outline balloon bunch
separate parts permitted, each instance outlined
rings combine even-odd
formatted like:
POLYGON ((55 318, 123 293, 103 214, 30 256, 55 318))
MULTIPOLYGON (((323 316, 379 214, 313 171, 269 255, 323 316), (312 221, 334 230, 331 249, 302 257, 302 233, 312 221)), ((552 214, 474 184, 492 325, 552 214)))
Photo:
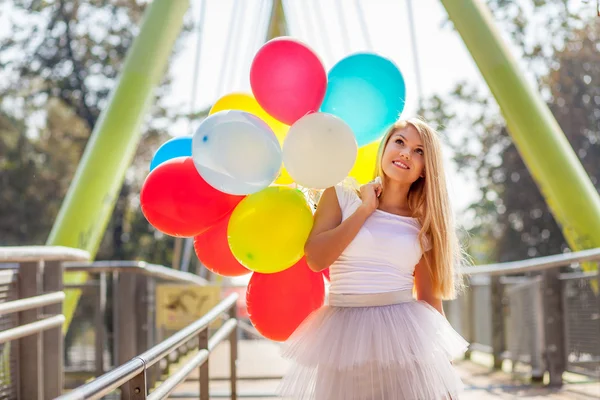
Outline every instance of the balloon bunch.
POLYGON ((319 57, 306 45, 292 38, 280 37, 267 42, 256 54, 251 65, 250 78, 252 93, 229 93, 218 100, 192 136, 174 138, 163 144, 156 152, 140 194, 141 208, 148 221, 158 230, 172 236, 193 237, 196 255, 208 269, 223 276, 238 276, 251 273, 246 299, 250 319, 259 332, 271 340, 284 341, 310 313, 322 305, 324 300, 324 275, 328 278, 328 270, 317 274, 308 269, 302 250, 313 224, 312 210, 299 187, 322 189, 335 185, 350 175, 364 183, 372 178, 379 139, 404 109, 405 89, 402 74, 393 62, 373 53, 358 53, 342 59, 327 74, 319 57))

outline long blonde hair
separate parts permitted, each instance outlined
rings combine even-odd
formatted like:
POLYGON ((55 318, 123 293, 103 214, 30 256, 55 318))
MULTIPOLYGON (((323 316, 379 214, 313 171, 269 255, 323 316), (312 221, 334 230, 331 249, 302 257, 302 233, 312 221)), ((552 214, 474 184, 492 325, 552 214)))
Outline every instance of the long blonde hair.
POLYGON ((429 242, 431 249, 425 253, 425 259, 433 284, 433 293, 445 300, 454 299, 463 287, 463 283, 458 271, 465 257, 464 253, 460 245, 454 223, 453 212, 448 193, 443 162, 441 142, 437 131, 431 127, 424 121, 418 118, 412 118, 407 120, 399 120, 390 128, 381 140, 377 155, 374 176, 384 178, 382 167, 382 156, 390 138, 397 130, 412 126, 419 132, 424 149, 425 169, 424 178, 420 178, 412 184, 408 196, 408 204, 414 218, 419 221, 421 228, 418 236, 422 247, 426 248, 429 242))

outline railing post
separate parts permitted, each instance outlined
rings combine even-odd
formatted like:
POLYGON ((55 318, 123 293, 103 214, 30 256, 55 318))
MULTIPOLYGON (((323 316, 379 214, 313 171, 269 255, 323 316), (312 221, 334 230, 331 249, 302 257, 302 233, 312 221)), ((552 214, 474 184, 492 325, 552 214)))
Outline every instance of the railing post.
MULTIPOLYGON (((472 345, 475 341, 475 325, 473 321, 474 319, 475 311, 473 289, 470 284, 468 288, 465 292, 465 295, 467 304, 466 306, 467 312, 465 317, 466 323, 466 334, 468 338, 468 342, 472 345)), ((470 361, 472 353, 472 349, 470 345, 465 353, 464 358, 470 361)))
MULTIPOLYGON (((31 400, 43 400, 43 386, 44 382, 43 365, 42 335, 38 333, 19 339, 19 349, 18 353, 19 371, 19 398, 31 400)), ((19 298, 26 298, 35 296, 40 294, 41 285, 40 268, 42 261, 20 263, 18 283, 19 289, 19 298)), ((36 322, 39 318, 39 308, 30 310, 19 312, 19 325, 24 325, 29 323, 36 322)))
POLYGON ((144 370, 127 382, 121 387, 121 400, 146 400, 147 396, 147 388, 146 375, 146 370, 144 367, 144 370))
POLYGON ((116 316, 116 325, 114 329, 116 356, 116 366, 123 364, 136 356, 138 352, 137 337, 137 319, 135 314, 136 310, 136 303, 138 300, 136 293, 136 275, 129 273, 119 272, 115 280, 116 286, 113 293, 114 298, 113 303, 113 311, 116 316))
MULTIPOLYGON (((238 326, 231 332, 229 340, 230 342, 230 369, 231 391, 231 400, 237 400, 237 369, 238 347, 238 326)), ((237 320, 237 303, 232 306, 229 312, 230 318, 237 320)))
POLYGON ((502 356, 505 350, 505 342, 504 309, 504 287, 499 276, 493 276, 491 279, 491 302, 492 308, 491 312, 492 330, 492 345, 494 361, 493 368, 496 369, 501 369, 503 360, 502 356))
POLYGON ((544 311, 543 280, 541 276, 538 275, 534 278, 535 282, 531 288, 532 292, 532 306, 534 310, 533 317, 536 320, 532 323, 535 330, 533 333, 533 341, 531 351, 531 378, 532 382, 542 383, 546 367, 544 360, 545 343, 544 326, 544 311))
MULTIPOLYGON (((140 343, 144 348, 140 351, 145 351, 153 346, 157 343, 157 335, 155 325, 156 308, 155 299, 156 281, 154 277, 148 276, 143 276, 143 284, 144 298, 140 305, 139 315, 142 315, 143 323, 143 338, 140 343)), ((146 376, 147 382, 149 388, 153 387, 160 377, 161 371, 160 362, 146 369, 146 376)))
MULTIPOLYGON (((209 362, 208 360, 200 365, 199 370, 200 396, 200 400, 209 400, 209 362)), ((208 326, 199 333, 199 352, 203 349, 208 349, 208 326)))
MULTIPOLYGON (((62 332, 62 327, 58 327, 46 331, 42 333, 43 347, 43 374, 44 378, 43 391, 43 399, 50 399, 61 396, 64 385, 64 365, 63 354, 64 342, 62 332)), ((44 262, 43 277, 43 288, 46 293, 63 291, 63 267, 61 261, 44 262)), ((50 305, 43 308, 43 314, 48 315, 61 315, 63 307, 62 303, 50 305)))
POLYGON ((96 376, 100 376, 105 372, 104 367, 104 354, 106 334, 105 326, 107 286, 106 273, 99 273, 98 279, 98 283, 94 288, 96 292, 95 311, 95 362, 96 376))
POLYGON ((564 319, 562 299, 563 295, 561 282, 559 278, 559 270, 555 268, 543 272, 543 283, 544 335, 546 340, 545 357, 546 363, 550 377, 549 382, 549 386, 562 386, 562 375, 566 368, 565 334, 564 329, 564 319))

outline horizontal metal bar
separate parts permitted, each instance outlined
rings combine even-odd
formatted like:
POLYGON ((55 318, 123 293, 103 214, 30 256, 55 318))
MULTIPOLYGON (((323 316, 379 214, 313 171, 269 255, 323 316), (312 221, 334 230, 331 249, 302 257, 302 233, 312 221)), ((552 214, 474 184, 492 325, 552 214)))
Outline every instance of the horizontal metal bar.
POLYGON ((126 363, 112 370, 84 385, 70 392, 56 398, 55 400, 94 400, 99 399, 115 390, 143 371, 144 371, 144 361, 136 357, 126 363))
POLYGON ((223 313, 235 306, 239 295, 236 293, 232 293, 200 319, 184 328, 157 345, 115 369, 76 389, 71 392, 54 400, 67 400, 98 399, 114 390, 132 378, 139 373, 148 368, 185 343, 197 335, 223 313))
POLYGON ((236 319, 231 318, 224 323, 223 326, 218 329, 211 337, 208 342, 208 350, 212 352, 212 350, 224 340, 227 339, 230 334, 237 328, 238 324, 236 319))
MULTIPOLYGON (((238 376, 237 379, 238 382, 243 381, 262 381, 275 380, 279 380, 283 379, 284 375, 267 375, 261 376, 257 375, 253 376, 238 376)), ((226 376, 215 376, 210 378, 210 380, 215 382, 230 381, 232 377, 226 376)), ((194 376, 186 379, 186 382, 198 382, 199 378, 194 376)))
POLYGON ((3 303, 0 303, 0 315, 23 311, 54 304, 60 303, 64 300, 65 296, 64 292, 53 292, 46 294, 12 301, 3 303))
POLYGON ((233 319, 229 319, 217 330, 209 340, 208 345, 208 349, 200 349, 198 353, 187 362, 176 372, 168 378, 148 396, 148 400, 157 399, 162 399, 169 395, 180 383, 184 381, 191 372, 208 360, 209 355, 216 346, 228 337, 237 327, 237 320, 233 319))
POLYGON ((50 329, 61 326, 64 323, 65 319, 64 315, 58 315, 47 318, 0 332, 0 344, 10 341, 15 340, 50 329))
POLYGON ((180 368, 175 373, 171 375, 146 398, 149 400, 164 399, 181 383, 198 367, 208 361, 210 352, 206 349, 202 349, 180 368))
POLYGON ((582 279, 586 280, 593 279, 600 279, 600 275, 599 272, 591 271, 587 271, 589 272, 585 272, 563 273, 558 276, 560 280, 577 280, 582 279))
POLYGON ((461 271, 467 275, 498 275, 522 273, 549 269, 587 261, 600 261, 600 248, 591 249, 575 252, 535 258, 520 261, 492 264, 466 268, 461 271))
POLYGON ((5 247, 0 247, 0 262, 28 262, 44 260, 49 261, 83 261, 91 259, 89 253, 84 250, 60 246, 7 246, 5 247))
POLYGON ((233 293, 223 300, 200 319, 187 326, 165 340, 138 356, 145 362, 147 367, 151 366, 179 347, 184 343, 196 336, 223 313, 234 307, 239 296, 237 293, 233 293))
POLYGON ((161 279, 172 281, 202 285, 207 285, 208 281, 200 276, 187 272, 175 270, 171 268, 155 264, 151 264, 141 261, 99 261, 90 263, 72 262, 65 263, 64 266, 67 271, 78 272, 84 271, 91 274, 106 272, 124 272, 139 273, 161 279))
POLYGON ((491 346, 473 342, 469 346, 470 350, 479 352, 491 354, 493 353, 493 349, 491 346))
POLYGON ((64 290, 79 290, 84 291, 97 290, 100 286, 98 282, 92 281, 91 282, 87 282, 82 284, 70 284, 64 285, 64 290))

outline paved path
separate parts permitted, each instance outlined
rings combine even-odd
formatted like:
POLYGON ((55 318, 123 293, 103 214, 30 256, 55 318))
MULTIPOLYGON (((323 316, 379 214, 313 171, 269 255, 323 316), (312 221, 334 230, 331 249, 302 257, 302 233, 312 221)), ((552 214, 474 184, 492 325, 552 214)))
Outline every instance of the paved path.
MULTIPOLYGON (((600 399, 600 384, 577 376, 568 376, 568 379, 575 382, 567 384, 560 390, 555 390, 529 385, 505 372, 492 370, 484 365, 489 361, 484 354, 474 358, 478 362, 460 361, 455 364, 467 388, 460 400, 487 400, 522 399, 581 400, 600 399)), ((238 377, 270 377, 274 379, 246 380, 238 382, 239 398, 251 398, 257 400, 278 399, 274 395, 278 383, 278 379, 288 366, 286 362, 278 356, 278 345, 267 341, 240 341, 238 367, 238 377)), ((223 343, 210 356, 209 365, 212 380, 210 390, 212 399, 229 399, 229 383, 226 379, 229 375, 228 343, 223 343)), ((199 390, 197 371, 171 395, 171 399, 197 399, 199 390)))

